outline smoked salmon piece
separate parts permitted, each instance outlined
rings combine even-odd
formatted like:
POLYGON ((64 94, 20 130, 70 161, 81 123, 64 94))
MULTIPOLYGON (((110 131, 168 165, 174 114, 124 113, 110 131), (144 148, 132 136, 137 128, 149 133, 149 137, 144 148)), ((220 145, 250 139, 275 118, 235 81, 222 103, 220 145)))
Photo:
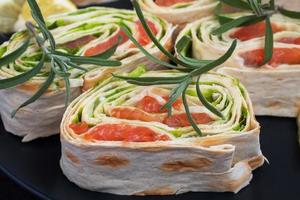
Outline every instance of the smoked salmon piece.
POLYGON ((118 38, 121 37, 122 37, 122 40, 120 44, 121 44, 125 43, 128 39, 127 35, 123 32, 125 31, 120 30, 119 32, 110 38, 105 41, 101 43, 99 43, 95 46, 92 47, 85 51, 84 56, 93 56, 98 55, 105 52, 106 51, 116 44, 118 42, 118 38))
POLYGON ((166 109, 162 110, 161 107, 164 106, 153 97, 149 96, 145 96, 144 98, 140 100, 137 104, 137 108, 138 108, 146 112, 151 113, 164 113, 168 111, 166 109))
MULTIPOLYGON (((165 119, 163 123, 169 126, 170 127, 184 127, 191 126, 191 125, 187 117, 186 113, 182 113, 182 114, 173 115, 166 118, 165 119)), ((206 124, 212 122, 213 120, 208 114, 204 113, 193 113, 191 114, 193 118, 197 125, 198 124, 206 124)))
MULTIPOLYGON (((167 111, 167 109, 160 110, 162 109, 160 108, 164 105, 157 101, 154 97, 149 96, 145 96, 144 98, 140 100, 137 104, 137 108, 139 108, 144 111, 150 113, 166 113, 167 111)), ((180 109, 182 104, 182 100, 180 99, 177 100, 172 104, 173 108, 178 110, 180 109)), ((167 102, 169 99, 170 98, 166 96, 162 98, 165 99, 167 102)))
POLYGON ((157 133, 149 128, 145 127, 131 125, 125 124, 101 124, 90 130, 84 137, 85 139, 90 140, 95 139, 93 140, 108 141, 117 141, 138 142, 144 142, 165 141, 170 140, 170 137, 168 135, 164 135, 157 133))
MULTIPOLYGON (((273 51, 273 56, 269 63, 271 66, 275 67, 280 64, 287 64, 291 65, 296 64, 300 64, 300 48, 274 48, 273 51)), ((254 67, 258 67, 262 65, 263 64, 264 54, 264 49, 258 49, 246 52, 245 52, 239 55, 244 59, 244 64, 247 66, 254 67)))
POLYGON ((109 113, 110 116, 113 117, 123 119, 134 120, 138 120, 148 122, 162 122, 164 118, 164 116, 162 116, 159 114, 151 114, 142 110, 138 108, 132 107, 119 107, 115 108, 112 108, 109 113))
POLYGON ((85 36, 83 37, 82 37, 73 41, 71 41, 62 45, 62 46, 67 48, 70 49, 75 49, 79 47, 81 47, 87 44, 91 41, 97 38, 94 36, 85 36))
MULTIPOLYGON (((254 38, 263 37, 265 34, 265 28, 266 30, 265 22, 263 21, 258 23, 246 26, 240 28, 234 32, 230 34, 230 37, 234 39, 238 39, 242 41, 246 41, 254 38)), ((275 24, 271 24, 273 33, 279 32, 283 30, 275 24)))
POLYGON ((84 133, 88 131, 89 129, 89 127, 87 123, 85 122, 80 122, 78 123, 74 123, 69 125, 69 126, 74 132, 74 133, 79 135, 84 133))
POLYGON ((300 45, 300 37, 296 38, 282 38, 278 40, 275 41, 280 42, 290 44, 295 44, 300 45))
MULTIPOLYGON (((120 45, 124 43, 129 39, 125 33, 124 31, 120 30, 119 32, 112 37, 107 40, 92 47, 85 51, 84 55, 87 56, 94 56, 102 53, 106 51, 111 48, 111 47, 117 43, 119 36, 123 37, 122 38, 120 45)), ((140 21, 135 22, 135 28, 134 37, 143 47, 151 42, 151 40, 144 29, 140 21)), ((147 23, 153 34, 156 35, 157 33, 157 29, 155 25, 155 24, 148 20, 147 19, 147 23)), ((129 48, 133 48, 136 46, 132 43, 129 48)))
MULTIPOLYGON (((137 32, 134 35, 135 39, 139 42, 140 45, 144 46, 150 43, 151 41, 151 40, 141 23, 140 21, 137 21, 135 25, 135 28, 137 32)), ((147 24, 151 31, 152 31, 153 35, 157 35, 157 31, 158 32, 156 27, 155 24, 148 20, 146 20, 147 24)), ((129 47, 133 48, 136 46, 133 44, 129 47)))

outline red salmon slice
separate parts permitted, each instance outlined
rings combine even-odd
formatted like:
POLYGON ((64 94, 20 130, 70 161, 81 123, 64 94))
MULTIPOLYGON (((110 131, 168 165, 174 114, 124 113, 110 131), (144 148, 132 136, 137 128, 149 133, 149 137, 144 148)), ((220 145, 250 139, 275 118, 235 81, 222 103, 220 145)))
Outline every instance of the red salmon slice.
POLYGON ((94 36, 88 35, 90 36, 85 36, 80 38, 73 41, 68 42, 62 45, 62 46, 67 48, 70 49, 75 49, 79 47, 81 47, 87 44, 91 41, 97 38, 94 36))
POLYGON ((70 127, 74 132, 74 133, 79 135, 84 133, 88 131, 89 129, 89 127, 87 123, 85 122, 81 122, 77 123, 74 123, 69 125, 69 129, 70 127))
POLYGON ((278 40, 275 40, 278 42, 290 44, 295 44, 300 45, 300 37, 296 38, 289 38, 285 37, 287 38, 282 38, 278 40))
POLYGON ((116 117, 114 118, 133 120, 138 120, 148 122, 162 122, 165 116, 160 114, 150 114, 138 108, 132 107, 115 107, 117 108, 113 108, 109 111, 109 115, 112 117, 116 117))
POLYGON ((157 6, 167 7, 180 3, 186 3, 196 1, 194 0, 155 0, 155 4, 159 5, 157 6))
MULTIPOLYGON (((125 33, 124 31, 120 30, 119 32, 107 40, 101 43, 98 43, 97 45, 90 48, 85 51, 84 56, 93 56, 98 55, 106 51, 110 48, 117 43, 119 35, 120 37, 121 35, 122 39, 120 45, 124 43, 129 39, 125 33)), ((136 34, 134 36, 137 41, 143 46, 144 46, 150 43, 152 41, 151 40, 144 29, 140 21, 139 21, 135 23, 136 34)), ((153 34, 156 35, 157 33, 157 29, 155 25, 155 24, 148 20, 147 19, 147 23, 153 34)), ((132 43, 129 48, 131 48, 135 47, 134 43, 133 45, 132 43)))
MULTIPOLYGON (((142 25, 140 21, 137 21, 135 25, 135 28, 137 32, 138 33, 134 34, 135 39, 138 41, 140 45, 144 46, 152 42, 147 33, 142 25)), ((148 20, 146 20, 147 24, 151 31, 152 31, 153 35, 157 35, 158 32, 156 27, 154 23, 148 20)), ((133 44, 132 43, 130 47, 132 48, 137 47, 133 44)))
MULTIPOLYGON (((265 34, 266 27, 264 21, 258 23, 246 26, 240 28, 234 32, 230 34, 230 37, 234 39, 238 39, 242 41, 246 41, 254 38, 263 37, 265 34)), ((276 24, 271 24, 273 33, 279 32, 283 30, 280 28, 276 25, 276 24)))
POLYGON ((126 124, 102 124, 93 128, 83 137, 88 140, 110 141, 117 141, 138 142, 147 142, 162 141, 166 141, 170 140, 170 136, 157 133, 151 129, 146 127, 130 125, 126 124))
MULTIPOLYGON (((173 108, 177 110, 180 110, 182 106, 183 102, 182 104, 182 99, 177 99, 172 105, 173 108)), ((165 96, 163 97, 167 102, 169 100, 169 96, 165 96)))
MULTIPOLYGON (((167 111, 167 109, 163 109, 162 111, 161 107, 163 106, 158 100, 153 97, 149 96, 146 96, 138 102, 136 107, 146 112, 151 113, 166 113, 167 111)), ((173 108, 178 110, 180 109, 182 104, 182 100, 180 99, 177 100, 172 104, 173 108)), ((168 101, 169 97, 162 97, 167 101, 168 101)))
MULTIPOLYGON (((280 64, 291 64, 289 65, 296 64, 300 64, 300 48, 274 48, 273 51, 273 56, 269 63, 271 66, 275 67, 280 64)), ((254 67, 258 67, 262 65, 263 64, 264 54, 264 49, 258 49, 246 52, 245 52, 239 55, 244 59, 244 64, 247 66, 254 67)))
POLYGON ((165 113, 168 111, 165 109, 161 109, 162 106, 158 100, 153 97, 149 96, 146 96, 137 103, 136 107, 146 112, 151 113, 165 113))
MULTIPOLYGON (((165 119, 163 123, 169 126, 169 127, 173 127, 177 128, 180 127, 184 127, 191 126, 191 125, 187 117, 186 113, 182 113, 182 114, 173 115, 166 118, 165 119)), ((204 113, 193 113, 191 114, 193 118, 197 125, 198 124, 206 124, 212 122, 213 120, 208 114, 204 113)))
POLYGON ((84 56, 93 56, 98 55, 105 52, 106 51, 116 44, 118 41, 119 36, 122 37, 122 40, 120 44, 121 44, 125 43, 128 39, 127 35, 121 30, 119 30, 118 33, 111 37, 105 41, 94 46, 88 49, 84 52, 84 56))

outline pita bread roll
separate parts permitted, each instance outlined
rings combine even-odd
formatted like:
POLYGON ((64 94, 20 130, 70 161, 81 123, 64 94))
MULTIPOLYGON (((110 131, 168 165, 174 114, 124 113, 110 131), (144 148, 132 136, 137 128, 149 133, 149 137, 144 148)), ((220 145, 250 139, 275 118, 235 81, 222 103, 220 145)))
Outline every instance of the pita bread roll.
MULTIPOLYGON (((62 155, 60 163, 63 172, 69 180, 81 187, 89 190, 124 195, 165 195, 176 194, 193 191, 237 192, 248 184, 252 177, 252 170, 262 165, 264 161, 260 148, 259 139, 260 127, 254 116, 251 103, 247 92, 244 87, 237 79, 215 73, 202 74, 200 87, 205 97, 225 116, 223 120, 212 113, 200 103, 196 93, 195 85, 191 85, 187 91, 187 101, 192 115, 202 132, 202 136, 196 133, 188 121, 181 99, 177 100, 173 105, 172 115, 168 116, 167 111, 159 109, 165 104, 174 85, 146 86, 131 85, 125 81, 115 78, 110 78, 104 81, 94 88, 84 93, 70 105, 64 115, 61 125, 61 133, 62 155)), ((181 72, 169 70, 163 71, 145 71, 138 68, 130 76, 145 76, 152 77, 156 76, 173 77, 185 75, 181 72)))
MULTIPOLYGON (((265 23, 263 22, 230 30, 219 36, 210 33, 221 25, 216 18, 210 17, 199 20, 189 24, 182 31, 177 39, 177 43, 184 35, 192 38, 191 44, 184 53, 188 52, 191 57, 202 60, 216 59, 225 53, 234 39, 238 39, 238 45, 233 55, 219 70, 219 72, 227 74, 237 78, 245 85, 251 97, 256 115, 266 115, 288 117, 296 117, 298 112, 298 105, 300 98, 300 90, 298 86, 300 83, 299 75, 300 77, 300 20, 290 18, 277 13, 271 17, 272 28, 274 33, 274 44, 273 57, 270 62, 260 67, 263 62, 264 49, 264 35, 265 23)), ((226 14, 225 17, 236 18, 250 14, 248 13, 237 13, 233 14, 226 14)))

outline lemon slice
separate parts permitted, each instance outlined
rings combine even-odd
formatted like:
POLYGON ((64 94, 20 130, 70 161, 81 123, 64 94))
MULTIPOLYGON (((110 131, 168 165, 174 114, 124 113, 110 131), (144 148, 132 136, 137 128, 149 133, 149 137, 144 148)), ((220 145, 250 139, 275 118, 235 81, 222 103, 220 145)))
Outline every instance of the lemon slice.
POLYGON ((22 6, 25 0, 0 0, 0 32, 9 32, 13 31, 14 23, 17 21, 18 17, 18 16, 21 11, 22 6))
MULTIPOLYGON (((58 14, 75 11, 77 10, 77 7, 73 4, 71 0, 36 0, 39 6, 44 17, 46 18, 51 15, 58 14)), ((14 30, 17 31, 23 30, 25 27, 25 21, 29 21, 33 22, 34 21, 31 15, 31 10, 27 2, 22 6, 21 14, 20 14, 17 21, 14 26, 14 30)))
MULTIPOLYGON (((69 0, 50 0, 52 1, 46 0, 36 0, 41 10, 44 17, 46 18, 51 15, 57 14, 74 11, 77 10, 76 6, 69 0)), ((23 6, 21 14, 22 18, 26 21, 33 21, 30 8, 27 2, 23 6)))

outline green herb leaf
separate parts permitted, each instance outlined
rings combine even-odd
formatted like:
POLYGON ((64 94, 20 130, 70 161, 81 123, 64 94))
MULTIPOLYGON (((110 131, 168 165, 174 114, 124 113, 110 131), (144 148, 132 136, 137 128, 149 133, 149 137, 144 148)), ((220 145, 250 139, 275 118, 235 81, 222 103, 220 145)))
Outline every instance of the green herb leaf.
POLYGON ((116 47, 114 46, 108 50, 102 54, 101 54, 94 56, 89 57, 83 56, 78 56, 65 53, 56 51, 52 54, 58 56, 62 56, 68 59, 67 63, 68 62, 74 63, 79 65, 80 64, 91 64, 103 66, 112 66, 117 67, 122 65, 123 64, 119 61, 115 60, 108 60, 106 57, 110 54, 115 51, 116 47))
POLYGON ((278 8, 278 9, 280 13, 288 17, 296 19, 300 19, 300 12, 293 11, 287 10, 281 7, 278 8))
POLYGON ((272 58, 273 54, 273 34, 271 22, 269 17, 266 17, 265 24, 266 22, 265 39, 264 56, 264 60, 263 64, 265 64, 269 62, 272 58))
POLYGON ((188 76, 186 76, 179 84, 179 85, 172 90, 168 102, 167 100, 166 104, 161 107, 161 110, 166 109, 169 111, 169 115, 171 115, 172 106, 183 93, 192 81, 192 78, 188 76))
POLYGON ((221 25, 229 22, 233 20, 232 18, 222 15, 222 3, 219 3, 216 8, 214 12, 214 14, 217 18, 219 22, 221 25))
POLYGON ((26 106, 34 102, 44 94, 47 90, 53 81, 55 77, 55 73, 51 70, 47 80, 45 82, 40 88, 32 97, 22 104, 15 110, 12 112, 11 116, 12 118, 16 115, 17 111, 26 106))
POLYGON ((42 14, 40 9, 38 5, 35 0, 27 0, 28 3, 31 9, 32 14, 33 12, 45 25, 45 21, 42 14))
POLYGON ((89 72, 88 71, 87 69, 76 64, 72 62, 67 62, 67 66, 68 65, 74 68, 81 70, 85 72, 89 72))
POLYGON ((212 35, 220 35, 232 29, 233 28, 235 28, 258 18, 257 17, 256 15, 250 15, 248 16, 243 16, 226 23, 220 26, 220 27, 216 29, 211 32, 212 35))
POLYGON ((119 78, 120 79, 125 80, 130 83, 140 85, 150 85, 167 84, 176 84, 180 83, 187 78, 187 75, 174 77, 140 77, 122 76, 114 74, 112 74, 115 78, 119 78))
POLYGON ((257 0, 247 0, 248 4, 249 4, 253 11, 257 16, 261 16, 263 15, 263 11, 261 7, 261 2, 257 0))
POLYGON ((47 28, 45 24, 46 23, 43 23, 39 17, 35 14, 35 11, 34 13, 33 11, 32 16, 39 26, 40 29, 45 38, 47 38, 49 41, 52 51, 54 51, 56 47, 56 44, 53 36, 47 28))
POLYGON ((1 79, 0 82, 0 89, 4 89, 16 86, 17 85, 24 83, 36 75, 42 68, 44 64, 45 59, 45 55, 43 52, 42 57, 38 64, 30 70, 14 77, 5 79, 1 79))
POLYGON ((59 76, 62 77, 69 77, 70 74, 68 73, 66 73, 60 69, 57 69, 57 67, 60 68, 58 64, 56 59, 54 58, 52 58, 51 61, 51 67, 54 73, 59 76))
POLYGON ((235 40, 234 40, 231 45, 230 47, 225 54, 216 60, 215 60, 204 66, 200 68, 195 70, 192 72, 191 73, 192 76, 198 76, 210 70, 211 70, 217 66, 218 66, 224 63, 229 58, 230 58, 234 51, 237 45, 237 41, 235 40))
POLYGON ((5 56, 1 58, 0 59, 0 67, 8 64, 15 61, 16 60, 25 52, 29 45, 30 41, 29 39, 25 41, 19 48, 5 56))
POLYGON ((167 50, 163 47, 153 34, 151 30, 148 26, 144 16, 140 7, 137 1, 135 0, 133 0, 132 3, 135 9, 137 15, 140 20, 140 21, 146 32, 149 37, 156 46, 156 47, 160 49, 161 52, 165 55, 171 60, 174 62, 179 64, 180 65, 187 67, 189 67, 190 66, 175 57, 167 50))
POLYGON ((175 47, 178 53, 179 58, 185 62, 186 63, 190 65, 190 67, 188 68, 195 69, 201 67, 208 64, 209 63, 213 61, 209 60, 198 60, 187 57, 183 55, 185 53, 183 53, 186 49, 187 48, 191 45, 191 38, 187 36, 184 36, 177 42, 176 47, 175 47))
POLYGON ((71 62, 78 64, 90 64, 102 66, 108 67, 106 66, 114 67, 118 67, 122 65, 123 64, 119 61, 115 60, 111 60, 103 59, 95 57, 91 57, 73 56, 69 56, 71 62))
POLYGON ((177 66, 175 66, 169 63, 163 61, 157 58, 151 54, 140 45, 138 41, 134 38, 126 26, 123 26, 122 29, 124 32, 128 37, 135 45, 138 49, 139 48, 142 53, 147 56, 148 59, 154 62, 167 67, 170 68, 177 68, 177 66))
POLYGON ((38 26, 40 29, 45 39, 48 39, 52 50, 53 52, 55 49, 55 41, 52 35, 49 30, 48 30, 44 19, 40 9, 38 5, 35 0, 28 0, 29 7, 31 8, 31 12, 33 19, 37 22, 38 26))
POLYGON ((229 6, 241 9, 247 10, 251 10, 251 9, 250 5, 245 2, 241 0, 219 0, 225 4, 229 5, 229 6))
POLYGON ((64 79, 65 83, 66 92, 65 105, 67 107, 69 105, 71 97, 71 93, 70 80, 69 79, 65 77, 64 79))
POLYGON ((270 0, 269 5, 270 5, 270 9, 273 10, 275 10, 276 6, 275 5, 275 0, 270 0))
POLYGON ((222 25, 232 21, 233 20, 235 19, 222 15, 216 15, 217 18, 221 26, 222 25))
POLYGON ((200 101, 206 108, 219 117, 223 118, 224 120, 224 118, 223 114, 214 107, 211 103, 207 101, 205 97, 203 95, 200 88, 200 82, 199 84, 200 78, 202 76, 198 76, 196 84, 196 89, 197 95, 200 101))
POLYGON ((191 125, 194 129, 196 131, 197 135, 201 137, 202 135, 202 133, 200 129, 194 120, 191 113, 190 112, 188 104, 186 98, 186 89, 188 88, 185 88, 182 94, 182 99, 183 103, 188 119, 191 124, 191 125))
POLYGON ((63 76, 62 76, 65 82, 66 94, 65 102, 65 106, 68 106, 69 105, 71 93, 69 77, 70 75, 71 74, 67 73, 67 68, 68 66, 63 62, 62 61, 62 60, 53 59, 55 64, 54 63, 54 68, 56 63, 57 64, 62 72, 62 73, 67 75, 63 76))

